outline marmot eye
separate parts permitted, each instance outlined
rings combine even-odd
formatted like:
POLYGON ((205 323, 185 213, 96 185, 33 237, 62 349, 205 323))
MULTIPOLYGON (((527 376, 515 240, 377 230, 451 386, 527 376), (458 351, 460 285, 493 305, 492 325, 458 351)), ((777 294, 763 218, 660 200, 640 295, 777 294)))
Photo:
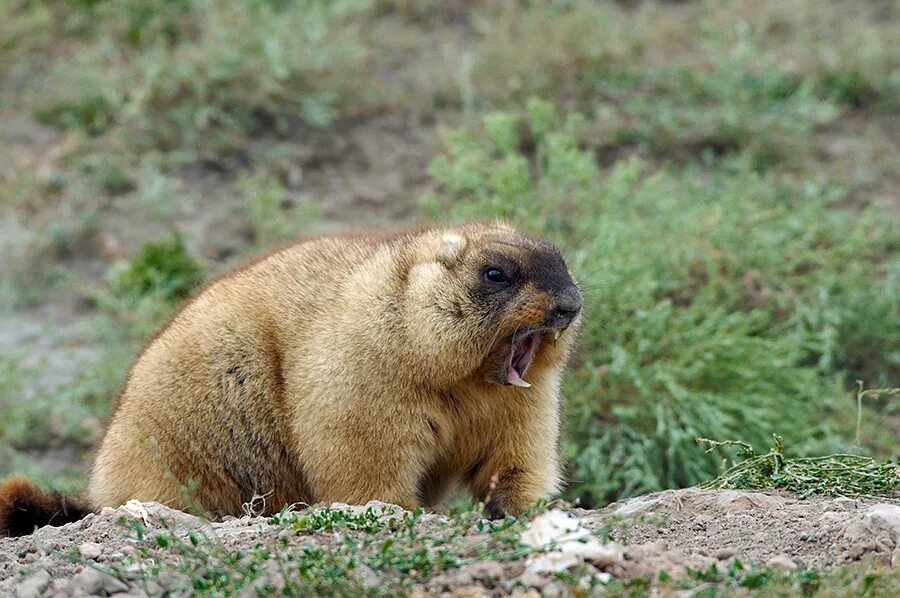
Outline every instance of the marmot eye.
POLYGON ((485 279, 490 282, 495 283, 505 283, 509 281, 505 273, 501 270, 497 268, 488 268, 484 274, 485 279))

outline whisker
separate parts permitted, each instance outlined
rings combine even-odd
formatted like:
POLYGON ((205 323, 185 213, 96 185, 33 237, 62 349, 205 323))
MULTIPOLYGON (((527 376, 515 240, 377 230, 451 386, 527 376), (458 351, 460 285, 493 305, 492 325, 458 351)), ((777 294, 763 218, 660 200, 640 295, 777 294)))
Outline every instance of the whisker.
POLYGON ((489 355, 493 348, 493 346, 496 341, 498 337, 500 332, 500 328, 498 327, 495 331, 494 335, 488 347, 486 352, 483 354, 483 358, 487 357, 489 355))
MULTIPOLYGON (((510 358, 511 360, 513 356, 514 358, 515 344, 514 342, 510 344, 510 358)), ((520 325, 518 323, 513 333, 512 338, 515 339, 515 335, 516 335, 519 329, 520 325)))

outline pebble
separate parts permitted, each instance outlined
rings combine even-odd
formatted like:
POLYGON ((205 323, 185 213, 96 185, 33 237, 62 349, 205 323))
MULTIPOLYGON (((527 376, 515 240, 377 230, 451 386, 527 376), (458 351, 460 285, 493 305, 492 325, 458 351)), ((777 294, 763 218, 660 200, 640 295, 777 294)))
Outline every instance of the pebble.
POLYGON ((119 580, 111 576, 102 573, 92 568, 86 567, 72 579, 73 588, 80 589, 89 595, 98 595, 102 590, 108 594, 112 594, 127 591, 129 587, 119 580))
POLYGON ((522 584, 527 587, 537 589, 541 589, 549 583, 549 579, 540 575, 532 573, 526 573, 517 579, 522 584))
POLYGON ((784 569, 790 571, 794 571, 798 569, 798 565, 788 555, 781 554, 769 559, 766 564, 771 567, 784 569))
POLYGON ((382 581, 378 574, 372 569, 366 565, 361 563, 356 565, 355 570, 354 568, 355 575, 362 585, 366 588, 377 588, 382 585, 382 581))
POLYGON ((482 560, 471 564, 467 569, 470 571, 474 579, 484 580, 488 579, 495 580, 501 580, 504 576, 504 570, 502 565, 498 562, 494 561, 482 560))
POLYGON ((96 560, 102 553, 103 548, 101 544, 93 542, 86 542, 79 547, 79 551, 82 557, 87 560, 96 560))
POLYGON ((482 587, 477 585, 471 585, 458 588, 452 591, 451 598, 487 598, 489 595, 487 591, 482 587))
POLYGON ((38 598, 50 584, 51 578, 50 574, 45 569, 41 569, 32 574, 19 583, 15 590, 17 598, 38 598))
POLYGON ((734 549, 728 548, 723 548, 716 551, 713 556, 718 560, 727 560, 733 558, 737 553, 734 549))

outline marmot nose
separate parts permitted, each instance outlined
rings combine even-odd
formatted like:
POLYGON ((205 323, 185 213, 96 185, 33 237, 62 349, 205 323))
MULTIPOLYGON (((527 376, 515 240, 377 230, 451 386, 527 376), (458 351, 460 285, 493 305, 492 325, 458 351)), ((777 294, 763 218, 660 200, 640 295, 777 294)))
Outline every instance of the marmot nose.
POLYGON ((550 312, 549 317, 549 325, 553 327, 566 328, 577 317, 583 305, 583 301, 576 289, 557 298, 555 305, 550 312))

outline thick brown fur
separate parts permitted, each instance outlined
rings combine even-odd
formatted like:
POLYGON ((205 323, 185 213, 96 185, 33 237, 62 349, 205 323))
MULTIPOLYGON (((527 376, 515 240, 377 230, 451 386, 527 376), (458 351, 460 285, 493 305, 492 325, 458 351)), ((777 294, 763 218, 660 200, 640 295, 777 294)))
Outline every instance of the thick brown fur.
POLYGON ((10 537, 28 535, 36 528, 48 525, 57 526, 80 520, 90 512, 86 505, 79 504, 58 493, 46 493, 26 479, 13 477, 0 484, 0 537, 10 537))
POLYGON ((400 233, 323 237, 289 246, 217 280, 188 302, 142 352, 132 368, 90 474, 88 492, 91 508, 116 507, 133 498, 183 509, 197 507, 214 514, 240 514, 255 496, 264 496, 268 512, 288 504, 326 502, 363 503, 374 498, 408 507, 437 505, 454 486, 464 484, 481 501, 491 494, 491 512, 521 513, 532 502, 558 491, 559 388, 562 371, 578 330, 581 296, 557 250, 546 242, 521 235, 506 224, 477 224, 400 233), (531 388, 508 385, 505 367, 519 337, 526 332, 540 338, 539 348, 524 376, 531 388), (485 281, 485 268, 499 265, 515 275, 516 284, 503 289, 485 281))

